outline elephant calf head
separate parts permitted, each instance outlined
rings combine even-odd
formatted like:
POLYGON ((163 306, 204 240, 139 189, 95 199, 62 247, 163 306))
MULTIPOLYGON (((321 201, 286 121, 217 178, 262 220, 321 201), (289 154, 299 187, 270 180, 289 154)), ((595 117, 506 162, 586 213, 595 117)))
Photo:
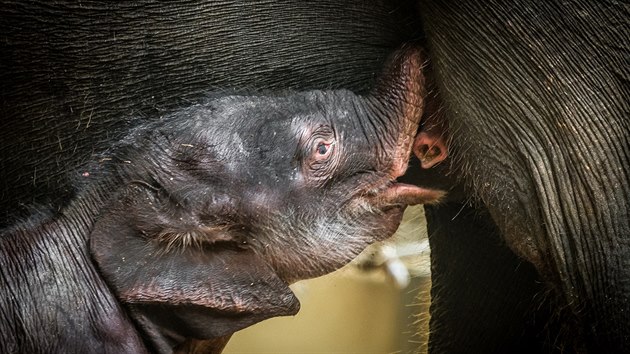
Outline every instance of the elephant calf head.
MULTIPOLYGON (((407 205, 434 202, 444 193, 396 182, 405 171, 424 103, 422 60, 417 49, 408 48, 395 56, 374 95, 358 96, 348 91, 315 91, 277 95, 214 95, 205 101, 131 129, 127 136, 80 172, 80 194, 52 223, 54 227, 23 228, 9 238, 38 235, 39 239, 64 243, 73 234, 83 240, 105 281, 138 327, 143 338, 155 351, 168 352, 183 345, 187 338, 204 339, 218 338, 269 317, 297 313, 299 304, 287 285, 297 280, 323 275, 344 265, 371 243, 393 234, 407 205)), ((51 296, 41 305, 62 308, 51 296)), ((75 341, 82 341, 79 334, 67 334, 75 341)), ((18 335, 4 339, 19 343, 18 335)), ((74 309, 67 309, 71 323, 74 309)), ((40 257, 49 257, 40 247, 40 257)), ((79 281, 71 287, 87 286, 79 281)))
POLYGON ((406 205, 433 202, 443 193, 395 182, 404 173, 423 104, 421 61, 417 51, 410 51, 399 57, 384 80, 388 84, 372 96, 360 97, 348 91, 315 91, 274 96, 236 95, 215 97, 135 130, 88 172, 90 178, 112 179, 111 172, 118 180, 115 195, 100 214, 91 233, 91 251, 101 271, 120 299, 134 310, 143 324, 168 337, 167 341, 177 343, 184 337, 211 338, 225 335, 268 317, 297 313, 299 304, 286 284, 302 279, 323 275, 346 264, 370 243, 390 236, 396 230, 406 205))

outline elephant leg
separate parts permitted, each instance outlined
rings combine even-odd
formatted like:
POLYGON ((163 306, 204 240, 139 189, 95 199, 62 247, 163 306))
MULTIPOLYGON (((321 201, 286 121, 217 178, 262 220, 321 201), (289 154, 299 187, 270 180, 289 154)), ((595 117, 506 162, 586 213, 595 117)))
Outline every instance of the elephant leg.
POLYGON ((481 212, 466 204, 453 202, 441 205, 425 207, 431 251, 432 288, 431 292, 429 353, 553 353, 555 338, 549 338, 550 332, 550 305, 541 280, 532 265, 516 256, 503 242, 496 226, 486 212, 481 212))

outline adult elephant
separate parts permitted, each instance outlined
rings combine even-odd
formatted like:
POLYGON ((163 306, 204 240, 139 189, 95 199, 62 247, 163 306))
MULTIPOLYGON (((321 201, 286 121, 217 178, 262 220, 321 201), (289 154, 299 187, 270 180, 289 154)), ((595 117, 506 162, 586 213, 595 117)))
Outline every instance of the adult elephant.
POLYGON ((610 353, 630 352, 630 75, 630 17, 628 4, 619 2, 457 1, 423 1, 420 7, 437 88, 443 102, 441 114, 448 120, 450 135, 451 175, 465 187, 464 197, 471 202, 455 202, 428 209, 433 271, 430 353, 481 352, 529 352, 542 351, 610 353), (537 282, 539 274, 544 284, 537 282))

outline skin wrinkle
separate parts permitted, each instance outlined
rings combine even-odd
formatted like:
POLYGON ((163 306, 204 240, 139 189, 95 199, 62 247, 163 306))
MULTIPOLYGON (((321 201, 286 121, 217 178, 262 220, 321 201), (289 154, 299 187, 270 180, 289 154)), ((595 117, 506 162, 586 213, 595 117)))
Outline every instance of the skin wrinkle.
MULTIPOLYGON (((574 165, 570 164, 569 166, 562 166, 557 170, 563 171, 570 171, 572 166, 574 165)), ((569 212, 570 214, 572 209, 570 208, 563 211, 566 213, 569 212)), ((575 202, 574 201, 570 201, 570 202, 566 204, 571 205, 575 204, 575 202)), ((574 175, 581 177, 579 174, 575 173, 574 175)), ((555 161, 557 161, 557 158, 552 159, 555 161)), ((558 137, 558 138, 562 139, 562 136, 558 137)), ((575 220, 575 215, 573 218, 574 222, 575 220)), ((554 146, 558 146, 559 145, 554 144, 554 146)), ((564 146, 561 144, 560 144, 559 146, 564 146)), ((563 161, 558 161, 560 163, 563 161)), ((559 187, 562 188, 562 186, 559 187)))
MULTIPOLYGON (((367 131, 368 140, 372 143, 370 144, 377 146, 374 150, 379 151, 383 151, 389 146, 393 146, 392 143, 391 138, 385 138, 378 134, 379 128, 379 124, 385 123, 382 121, 378 122, 373 122, 370 120, 368 120, 369 128, 366 126, 364 126, 364 131, 367 131)), ((371 100, 366 100, 366 107, 367 113, 373 115, 377 117, 382 117, 383 112, 381 107, 377 104, 371 100)), ((380 159, 382 155, 378 154, 378 161, 381 163, 385 162, 380 159)), ((384 127, 381 124, 380 127, 384 127)))
MULTIPOLYGON (((76 251, 77 244, 73 244, 72 236, 68 238, 62 237, 51 239, 43 239, 34 246, 36 251, 39 247, 39 252, 27 252, 26 256, 47 255, 46 257, 25 259, 29 264, 38 264, 34 275, 39 281, 41 288, 35 287, 22 287, 27 283, 32 283, 31 276, 25 273, 11 274, 11 280, 23 278, 24 282, 20 286, 9 289, 15 299, 20 298, 20 303, 28 302, 31 297, 40 298, 42 310, 47 308, 46 303, 55 303, 60 298, 68 297, 64 301, 69 301, 79 308, 88 308, 99 313, 111 313, 113 309, 109 306, 101 307, 104 303, 81 302, 82 297, 86 295, 95 294, 90 291, 78 293, 73 292, 77 289, 67 288, 68 284, 74 284, 81 283, 81 279, 76 278, 77 274, 81 276, 76 270, 85 268, 75 268, 72 262, 68 262, 56 260, 65 258, 64 248, 75 254, 80 253, 76 251), (44 274, 37 270, 47 270, 44 274), (41 291, 45 291, 44 296, 40 296, 41 291), (57 290, 51 291, 50 285, 57 290), (19 295, 13 291, 21 291, 19 295), (51 296, 56 300, 51 302, 51 296), (63 241, 70 241, 69 244, 63 241), (97 307, 92 308, 93 304, 97 307)), ((23 337, 27 339, 30 343, 22 343, 27 346, 20 346, 21 350, 25 350, 30 347, 32 352, 37 348, 49 351, 59 351, 51 341, 43 345, 34 341, 32 335, 36 332, 33 326, 38 326, 38 331, 42 320, 48 331, 60 332, 54 324, 58 323, 67 326, 74 326, 76 332, 85 334, 91 330, 78 326, 73 322, 68 322, 69 318, 65 317, 64 312, 57 311, 56 320, 50 317, 52 313, 47 311, 39 311, 40 307, 28 310, 22 304, 15 307, 27 312, 16 318, 24 320, 21 326, 28 335, 23 337)), ((95 290, 91 286, 95 279, 91 277, 83 279, 91 285, 82 290, 95 290)), ((94 323, 99 323, 98 317, 94 316, 88 311, 85 315, 94 323)), ((40 234, 35 236, 39 238, 41 234, 52 231, 48 225, 44 224, 40 234)), ((31 236, 18 229, 16 234, 19 238, 31 236)), ((8 245, 10 247, 13 242, 5 238, 2 246, 8 245)), ((118 338, 111 338, 115 342, 119 342, 124 345, 123 341, 118 338)), ((63 231, 58 236, 71 236, 63 231)), ((3 341, 5 345, 12 342, 3 341)), ((25 252, 22 247, 20 253, 25 252)), ((21 267, 15 269, 26 270, 21 267)), ((85 321, 88 326, 90 321, 85 321)), ((11 266, 11 262, 6 265, 11 266)), ((100 348, 105 350, 104 346, 100 348)))
MULTIPOLYGON (((589 186, 593 189, 583 189, 576 186, 569 186, 572 191, 565 191, 564 195, 574 196, 579 200, 579 204, 587 206, 591 203, 598 205, 604 205, 605 201, 601 200, 604 192, 597 186, 610 184, 604 183, 600 180, 596 185, 588 182, 590 180, 598 180, 599 175, 590 175, 588 179, 583 174, 579 174, 579 170, 586 166, 575 167, 581 164, 585 165, 586 158, 578 151, 575 155, 571 156, 574 161, 567 166, 564 166, 564 170, 569 171, 570 174, 578 177, 580 184, 589 186)), ((571 224, 579 225, 583 228, 589 227, 589 222, 588 217, 595 217, 603 221, 604 230, 596 230, 597 233, 607 234, 612 234, 611 230, 605 230, 608 224, 612 226, 613 222, 607 213, 603 213, 602 217, 593 215, 597 209, 593 210, 592 208, 586 213, 579 215, 571 208, 563 209, 564 213, 569 215, 574 223, 569 223, 569 228, 571 224)), ((589 249, 587 244, 581 244, 581 257, 586 259, 590 258, 591 262, 586 262, 585 266, 591 268, 582 272, 588 274, 597 274, 597 270, 592 267, 597 264, 604 264, 603 255, 610 254, 610 250, 605 250, 600 242, 596 242, 594 249, 589 249)), ((569 205, 578 204, 575 200, 570 200, 565 204, 569 205)), ((579 139, 578 143, 582 144, 584 136, 574 136, 579 139)), ((603 289, 594 289, 594 294, 600 293, 603 289)), ((593 284, 593 282, 589 281, 587 282, 593 284)), ((606 176, 601 177, 606 179, 606 176)))
MULTIPOLYGON (((594 190, 590 189, 584 189, 589 195, 590 193, 590 198, 587 198, 591 201, 596 201, 599 199, 598 196, 601 195, 601 191, 594 190)), ((587 254, 591 254, 595 255, 598 253, 590 252, 588 251, 595 251, 593 250, 588 250, 588 249, 582 254, 586 255, 587 254)), ((591 127, 593 130, 597 131, 597 124, 596 124, 591 127)), ((584 144, 580 141, 578 141, 576 145, 580 146, 584 144)), ((585 178, 578 182, 580 182, 584 184, 586 183, 585 178)), ((571 211, 571 209, 567 209, 569 210, 565 210, 565 215, 567 214, 566 213, 571 211)), ((586 271, 582 271, 582 273, 589 274, 589 272, 586 271)), ((587 226, 588 224, 589 223, 584 223, 583 227, 587 226)), ((595 186, 591 186, 591 188, 596 188, 597 186, 596 184, 595 186)), ((565 106, 568 110, 571 106, 565 106)), ((607 140, 601 140, 604 144, 607 140)), ((579 174, 576 176, 581 177, 579 176, 584 176, 584 174, 580 175, 579 174)), ((594 293, 598 293, 597 292, 598 289, 595 289, 594 293)), ((577 134, 576 138, 580 138, 581 137, 577 134)), ((596 181, 596 178, 591 177, 591 179, 595 179, 596 181)), ((590 297, 594 294, 589 294, 590 297)), ((602 150, 606 152, 606 149, 602 150)), ((569 199, 571 195, 569 193, 569 199)), ((597 202, 595 203, 599 204, 601 203, 597 202)), ((582 204, 584 205, 588 205, 588 203, 586 204, 582 204)), ((576 149, 578 152, 579 154, 579 150, 576 149)), ((597 161, 595 164, 598 165, 597 161)), ((570 224, 566 226, 571 226, 570 224)), ((593 264, 597 264, 599 263, 595 263, 593 264)), ((590 273, 593 274, 592 271, 590 273)), ((593 282, 589 282, 587 283, 591 283, 593 282)))
MULTIPOLYGON (((389 124, 383 125, 388 128, 385 134, 378 134, 378 141, 381 146, 394 146, 399 147, 399 156, 394 157, 398 161, 406 161, 409 153, 409 148, 413 143, 413 138, 411 134, 405 134, 399 135, 398 139, 391 140, 382 138, 391 136, 391 131, 398 130, 409 131, 405 128, 410 124, 417 124, 416 122, 420 120, 422 109, 423 98, 425 94, 419 87, 414 87, 412 82, 410 87, 405 87, 401 84, 396 88, 392 88, 389 92, 385 93, 392 102, 401 101, 403 105, 394 106, 389 101, 387 107, 382 107, 374 102, 368 101, 368 106, 372 107, 371 111, 376 111, 375 115, 386 115, 385 110, 389 110, 397 113, 396 114, 403 117, 403 121, 398 124, 389 124), (396 97, 396 91, 403 88, 411 92, 419 92, 409 97, 396 97)), ((413 66, 410 71, 412 77, 422 78, 421 73, 417 71, 421 68, 413 66)), ((391 173, 398 175, 404 172, 401 166, 393 166, 391 173)), ((419 52, 416 56, 422 56, 419 52)), ((417 64, 415 60, 413 64, 417 64)), ((408 67, 404 69, 408 71, 408 67)), ((409 82, 404 83, 409 85, 409 82)))
MULTIPOLYGON (((371 140, 370 138, 371 136, 368 131, 370 131, 369 130, 361 119, 358 122, 358 126, 360 129, 360 131, 365 139, 367 140, 371 140)), ((358 113, 356 114, 361 114, 362 112, 361 107, 357 107, 356 103, 354 101, 352 104, 354 112, 358 113)), ((382 145, 379 146, 382 148, 382 145)))
MULTIPOLYGON (((73 262, 67 265, 67 269, 82 269, 85 264, 90 264, 92 261, 88 255, 85 243, 86 242, 85 238, 80 235, 78 230, 74 230, 70 225, 91 225, 91 217, 80 210, 79 214, 68 223, 64 224, 60 227, 59 234, 66 236, 67 230, 72 230, 72 236, 69 238, 74 241, 72 245, 66 245, 66 252, 62 252, 62 255, 73 255, 71 258, 73 262), (82 252, 76 252, 76 250, 85 250, 82 252)), ((82 279, 75 279, 69 283, 78 282, 87 285, 86 289, 93 294, 98 294, 99 292, 92 280, 86 273, 80 273, 79 275, 82 279)), ((104 298, 98 297, 96 300, 96 304, 104 310, 111 309, 111 304, 104 302, 104 298)), ((89 313, 89 314, 92 319, 89 323, 98 323, 95 316, 98 315, 89 313)), ((60 257, 58 258, 62 259, 65 257, 60 257)))
MULTIPOLYGON (((520 121, 507 121, 515 125, 512 136, 514 140, 508 139, 501 142, 509 146, 514 146, 513 141, 519 141, 523 144, 528 144, 534 147, 533 139, 527 127, 519 127, 520 121)), ((482 157, 488 159, 494 163, 503 164, 505 168, 500 171, 511 171, 511 161, 502 161, 503 157, 501 150, 494 147, 484 151, 482 157)), ((494 136, 501 140, 505 135, 498 129, 496 125, 487 125, 492 131, 483 132, 490 136, 494 136)), ((476 185, 482 185, 482 195, 488 191, 500 190, 501 189, 492 184, 486 184, 489 182, 477 182, 476 185)), ((479 102, 479 106, 489 111, 489 116, 500 116, 501 112, 496 110, 491 106, 486 106, 483 102, 479 102)), ((521 109, 518 101, 514 101, 508 106, 518 109, 522 115, 527 109, 521 109)), ((533 153, 538 154, 535 149, 529 149, 525 155, 533 153)), ((499 202, 505 200, 507 196, 497 196, 499 202)), ((489 74, 487 79, 491 82, 496 78, 489 74)), ((510 81, 510 79, 500 80, 496 77, 497 83, 510 81)), ((513 178, 518 181, 520 178, 517 173, 513 178)), ((479 166, 483 166, 488 163, 478 163, 479 166)), ((480 62, 484 62, 485 58, 479 58, 480 62)), ((484 178, 484 181, 491 180, 493 178, 484 178)), ((529 258, 534 261, 536 256, 529 258)), ((516 97, 521 95, 520 91, 516 97)), ((511 128, 510 124, 507 128, 511 128)), ((533 127, 529 126, 529 130, 533 127)), ((529 250, 527 254, 531 254, 529 250)), ((513 96, 507 96, 508 98, 513 96)), ((467 143, 469 147, 471 145, 467 143)))

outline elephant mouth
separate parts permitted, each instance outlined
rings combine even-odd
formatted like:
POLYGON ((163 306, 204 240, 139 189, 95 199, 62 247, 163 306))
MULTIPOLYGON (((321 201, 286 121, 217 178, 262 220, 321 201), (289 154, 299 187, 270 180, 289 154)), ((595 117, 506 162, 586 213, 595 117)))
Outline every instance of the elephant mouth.
POLYGON ((379 188, 370 191, 367 196, 373 206, 380 209, 389 209, 395 207, 402 207, 421 204, 426 204, 437 203, 447 194, 444 191, 419 187, 414 185, 402 183, 395 181, 391 181, 386 183, 379 188))
POLYGON ((403 157, 394 159, 388 176, 375 185, 376 188, 370 189, 368 193, 369 198, 375 207, 382 209, 386 209, 392 207, 403 207, 413 205, 438 203, 446 195, 446 191, 421 187, 415 185, 398 182, 397 179, 404 175, 408 167, 409 153, 403 157))
POLYGON ((373 198, 374 205, 381 208, 385 208, 391 206, 408 206, 412 205, 436 203, 440 201, 446 194, 444 191, 424 188, 409 184, 401 183, 395 181, 390 183, 383 189, 376 194, 373 198))

